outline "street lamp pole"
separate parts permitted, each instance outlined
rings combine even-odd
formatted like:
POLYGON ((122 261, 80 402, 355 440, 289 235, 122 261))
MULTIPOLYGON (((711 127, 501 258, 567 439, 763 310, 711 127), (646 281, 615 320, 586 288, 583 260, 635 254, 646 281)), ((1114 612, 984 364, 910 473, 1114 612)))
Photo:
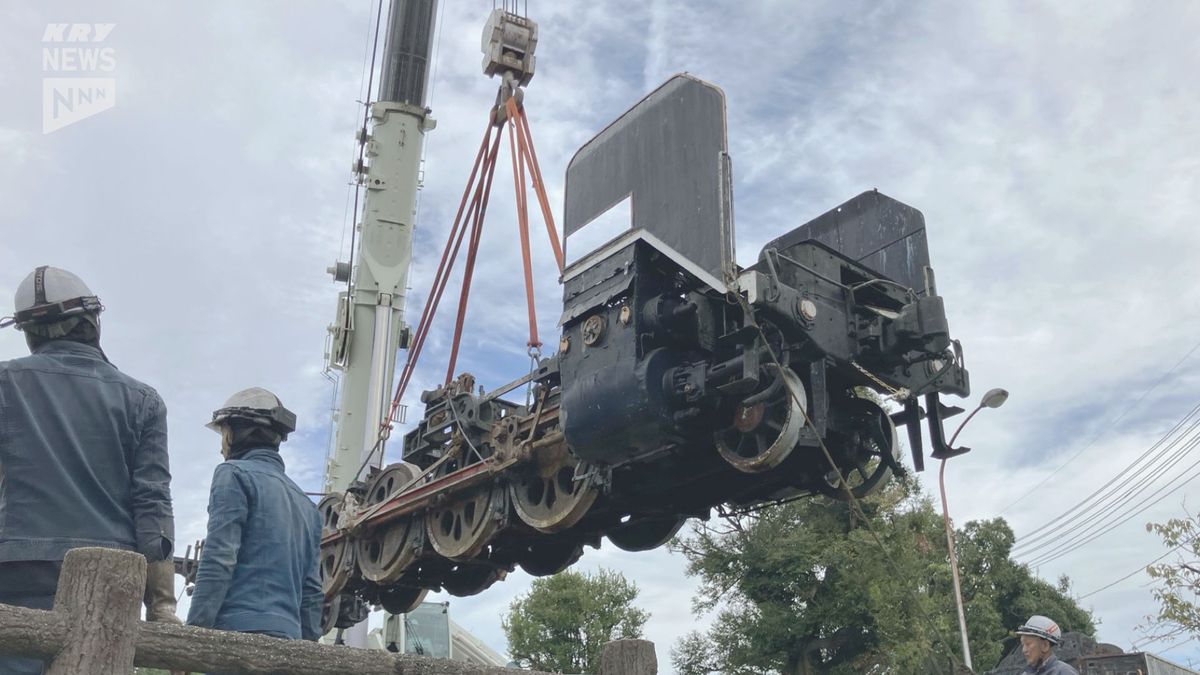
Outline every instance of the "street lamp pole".
MULTIPOLYGON (((939 471, 939 486, 951 568, 958 619, 961 637, 963 658, 966 666, 973 671, 973 665, 970 652, 968 635, 953 531, 949 514, 944 480, 945 476, 946 459, 942 459, 939 471)), ((988 391, 977 406, 958 427, 952 436, 948 446, 953 447, 958 435, 970 420, 983 408, 998 408, 1007 400, 1008 394, 1006 390, 997 388, 988 391)))

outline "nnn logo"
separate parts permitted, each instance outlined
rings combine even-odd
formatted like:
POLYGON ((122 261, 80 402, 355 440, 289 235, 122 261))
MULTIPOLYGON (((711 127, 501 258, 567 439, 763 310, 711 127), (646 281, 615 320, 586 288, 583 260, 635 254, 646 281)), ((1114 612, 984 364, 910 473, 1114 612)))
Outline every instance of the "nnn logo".
POLYGON ((43 133, 49 133, 116 106, 116 80, 112 76, 116 68, 114 48, 105 44, 116 24, 66 23, 47 24, 42 37, 43 103, 43 133))

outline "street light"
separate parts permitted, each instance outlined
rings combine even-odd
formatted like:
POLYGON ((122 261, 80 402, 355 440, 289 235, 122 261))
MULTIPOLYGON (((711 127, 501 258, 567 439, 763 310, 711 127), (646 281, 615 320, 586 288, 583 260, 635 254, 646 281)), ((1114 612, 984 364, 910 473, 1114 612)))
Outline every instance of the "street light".
MULTIPOLYGON (((946 532, 953 583, 965 665, 973 671, 973 666, 969 647, 967 627, 961 589, 953 532, 948 510, 944 480, 946 463, 943 458, 939 472, 939 482, 944 522, 946 532)), ((1007 399, 1009 394, 1005 389, 995 388, 988 391, 977 405, 958 427, 952 436, 948 446, 952 448, 958 435, 970 420, 983 408, 999 408, 1007 399)))

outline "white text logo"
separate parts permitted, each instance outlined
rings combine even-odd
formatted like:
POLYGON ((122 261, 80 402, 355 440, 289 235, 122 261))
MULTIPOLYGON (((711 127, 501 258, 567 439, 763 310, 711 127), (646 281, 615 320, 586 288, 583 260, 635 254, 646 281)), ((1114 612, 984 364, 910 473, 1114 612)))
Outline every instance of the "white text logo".
POLYGON ((112 75, 116 68, 115 49, 105 43, 115 27, 112 23, 97 24, 85 23, 51 23, 46 26, 42 37, 43 103, 43 133, 49 133, 114 107, 116 100, 116 80, 112 75))

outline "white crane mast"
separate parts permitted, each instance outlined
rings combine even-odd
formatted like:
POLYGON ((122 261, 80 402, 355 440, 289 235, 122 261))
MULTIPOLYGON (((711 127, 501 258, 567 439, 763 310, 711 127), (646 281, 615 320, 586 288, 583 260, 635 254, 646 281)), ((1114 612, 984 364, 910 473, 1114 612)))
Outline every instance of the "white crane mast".
POLYGON ((378 463, 382 448, 377 447, 380 427, 389 413, 397 350, 407 345, 404 316, 420 168, 425 133, 435 127, 425 102, 437 0, 391 0, 378 100, 370 106, 370 129, 359 130, 358 141, 365 144, 365 162, 356 162, 354 172, 365 193, 353 266, 341 263, 330 269, 336 281, 349 282, 348 290, 340 294, 329 354, 329 366, 342 372, 335 441, 326 474, 326 491, 344 491, 364 474, 371 463, 378 463))

